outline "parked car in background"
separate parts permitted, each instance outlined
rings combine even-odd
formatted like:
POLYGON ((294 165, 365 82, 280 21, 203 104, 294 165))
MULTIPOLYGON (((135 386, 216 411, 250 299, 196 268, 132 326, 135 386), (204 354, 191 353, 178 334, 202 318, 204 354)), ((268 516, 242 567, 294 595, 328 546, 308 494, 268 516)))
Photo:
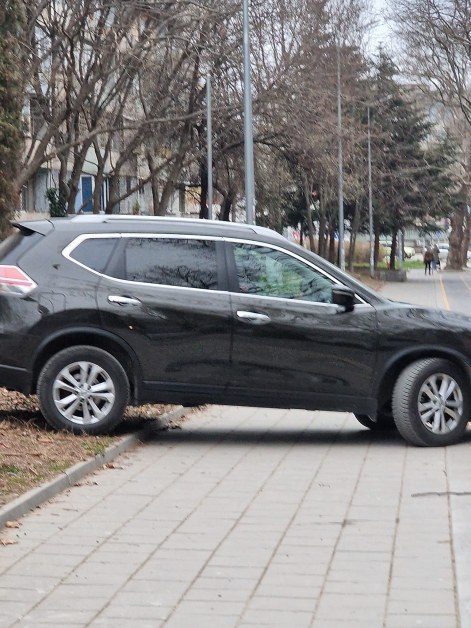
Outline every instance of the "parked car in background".
MULTIPOLYGON (((385 258, 389 259, 391 253, 391 249, 392 245, 391 242, 385 241, 380 241, 380 245, 384 253, 385 258)), ((411 259, 416 253, 415 247, 405 246, 403 247, 404 255, 404 259, 411 259)))
POLYGON ((37 393, 44 419, 54 428, 93 434, 110 431, 121 421, 126 405, 153 402, 193 404, 214 403, 354 412, 359 422, 374 430, 397 428, 406 440, 416 445, 449 445, 460 440, 471 417, 471 317, 389 301, 326 261, 272 231, 255 226, 223 222, 108 215, 83 216, 15 223, 14 234, 0 244, 0 385, 26 394, 37 393))

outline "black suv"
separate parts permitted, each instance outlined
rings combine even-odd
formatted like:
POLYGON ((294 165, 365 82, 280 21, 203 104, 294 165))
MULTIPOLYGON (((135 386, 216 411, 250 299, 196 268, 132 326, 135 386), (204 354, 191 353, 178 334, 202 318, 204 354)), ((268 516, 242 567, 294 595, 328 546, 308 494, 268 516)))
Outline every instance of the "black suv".
POLYGON ((194 404, 209 403, 350 411, 371 430, 396 426, 404 437, 416 445, 448 445, 461 439, 470 415, 471 319, 455 314, 388 301, 322 259, 269 230, 242 224, 178 219, 96 215, 15 223, 16 233, 0 244, 0 385, 25 393, 37 393, 44 418, 55 428, 93 434, 113 429, 121 419, 126 405, 150 402, 194 404))

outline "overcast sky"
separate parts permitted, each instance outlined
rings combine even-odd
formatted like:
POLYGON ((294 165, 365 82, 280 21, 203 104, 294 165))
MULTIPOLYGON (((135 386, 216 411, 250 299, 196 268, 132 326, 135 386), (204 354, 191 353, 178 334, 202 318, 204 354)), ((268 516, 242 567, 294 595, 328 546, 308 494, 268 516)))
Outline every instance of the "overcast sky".
POLYGON ((390 43, 391 36, 391 32, 385 22, 383 16, 384 12, 387 7, 386 0, 373 0, 373 7, 377 15, 378 23, 374 30, 372 37, 372 45, 375 49, 382 43, 386 49, 390 43))

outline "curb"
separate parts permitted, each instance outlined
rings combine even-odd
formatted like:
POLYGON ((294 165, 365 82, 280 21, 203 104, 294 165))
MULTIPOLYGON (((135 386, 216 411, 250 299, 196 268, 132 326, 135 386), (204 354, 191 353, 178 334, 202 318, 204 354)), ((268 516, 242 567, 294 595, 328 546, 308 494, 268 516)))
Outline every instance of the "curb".
POLYGON ((137 432, 124 437, 118 442, 107 448, 103 454, 98 454, 93 458, 77 463, 48 482, 27 492, 11 502, 0 508, 0 531, 5 525, 7 521, 15 520, 52 498, 65 489, 73 486, 87 475, 115 459, 121 454, 128 451, 141 442, 145 442, 157 431, 163 430, 171 422, 180 418, 190 411, 188 407, 179 406, 173 410, 163 414, 154 421, 150 421, 146 426, 137 432))

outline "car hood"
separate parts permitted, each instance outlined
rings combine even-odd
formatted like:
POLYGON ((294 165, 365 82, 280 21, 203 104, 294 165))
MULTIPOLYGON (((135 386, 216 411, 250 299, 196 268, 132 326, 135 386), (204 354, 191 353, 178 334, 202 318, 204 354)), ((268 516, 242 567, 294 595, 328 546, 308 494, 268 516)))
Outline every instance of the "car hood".
POLYGON ((419 348, 426 348, 435 352, 441 350, 459 355, 469 362, 471 358, 471 317, 458 313, 445 310, 430 308, 404 303, 391 301, 376 306, 378 321, 379 342, 380 346, 396 345, 419 348))

